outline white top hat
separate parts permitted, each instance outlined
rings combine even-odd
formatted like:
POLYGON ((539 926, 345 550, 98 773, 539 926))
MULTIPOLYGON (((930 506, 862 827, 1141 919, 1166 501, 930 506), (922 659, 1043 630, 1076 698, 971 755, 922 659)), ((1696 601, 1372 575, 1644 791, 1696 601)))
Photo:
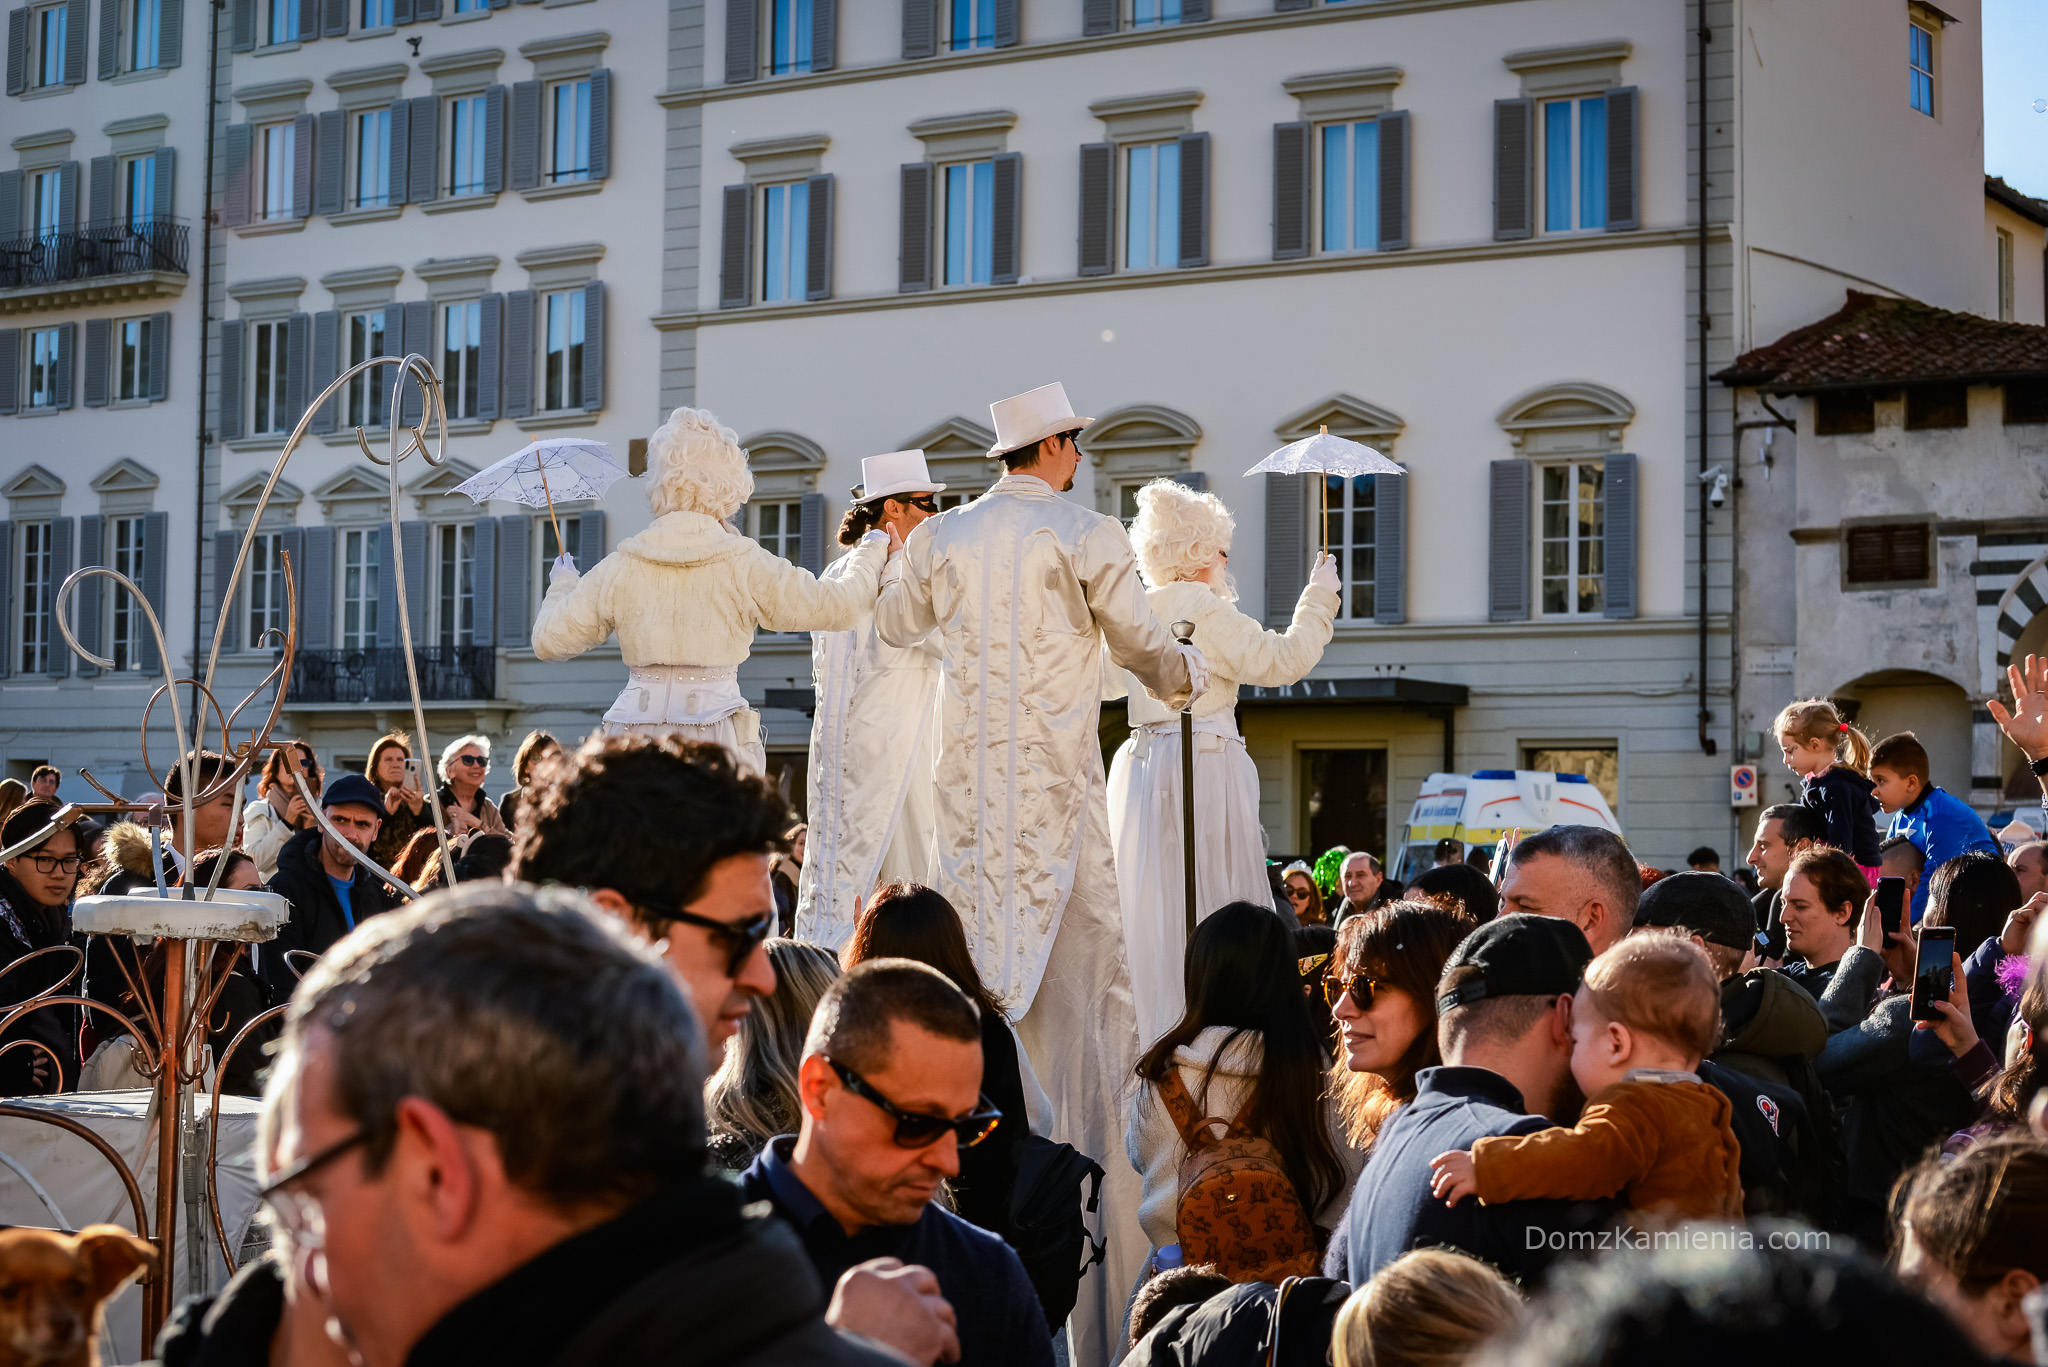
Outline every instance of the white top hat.
POLYGON ((923 450, 916 449, 888 453, 862 459, 862 482, 857 501, 864 502, 916 492, 934 493, 942 491, 948 486, 930 479, 923 450))
POLYGON ((1048 437, 1089 426, 1095 419, 1075 415, 1062 384, 1058 382, 990 404, 990 410, 997 438, 988 455, 991 459, 1022 449, 1048 437))

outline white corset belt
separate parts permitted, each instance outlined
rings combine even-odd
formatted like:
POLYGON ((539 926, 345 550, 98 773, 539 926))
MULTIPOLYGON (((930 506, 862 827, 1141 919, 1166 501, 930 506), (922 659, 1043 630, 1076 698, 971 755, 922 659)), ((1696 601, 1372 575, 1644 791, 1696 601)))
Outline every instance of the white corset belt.
MULTIPOLYGON (((1229 744, 1243 745, 1232 710, 1194 717, 1192 727, 1197 752, 1223 749, 1229 744)), ((1179 737, 1180 723, 1177 713, 1173 720, 1139 725, 1132 728, 1131 741, 1134 756, 1141 758, 1148 754, 1155 737, 1179 737)))
POLYGON ((658 665, 631 668, 627 685, 604 716, 606 722, 625 724, 709 725, 749 709, 737 685, 738 666, 658 665))

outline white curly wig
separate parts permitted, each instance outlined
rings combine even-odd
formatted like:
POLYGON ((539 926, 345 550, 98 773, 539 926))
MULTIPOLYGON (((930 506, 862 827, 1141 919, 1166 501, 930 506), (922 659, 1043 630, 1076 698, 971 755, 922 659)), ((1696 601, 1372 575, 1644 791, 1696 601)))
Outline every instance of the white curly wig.
POLYGON ((1198 492, 1170 479, 1156 479, 1141 488, 1136 495, 1138 512, 1129 532, 1141 573, 1149 586, 1156 587, 1195 576, 1229 548, 1234 532, 1234 519, 1225 505, 1214 494, 1198 492))
POLYGON ((748 501, 755 485, 736 432, 723 426, 710 411, 679 406, 649 438, 650 506, 656 517, 679 511, 694 511, 723 521, 748 501))

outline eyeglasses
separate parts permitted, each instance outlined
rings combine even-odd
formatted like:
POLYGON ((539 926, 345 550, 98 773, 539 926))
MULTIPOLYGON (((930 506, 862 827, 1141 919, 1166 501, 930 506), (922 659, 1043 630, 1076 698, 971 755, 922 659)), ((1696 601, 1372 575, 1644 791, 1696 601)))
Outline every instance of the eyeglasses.
POLYGON ((724 947, 728 955, 725 971, 726 978, 737 978, 743 964, 774 930, 774 913, 764 912, 745 920, 726 922, 700 916, 679 909, 654 912, 660 917, 705 929, 715 943, 724 947))
POLYGON ((958 1119, 905 1111, 891 1102, 858 1074, 841 1063, 828 1057, 826 1061, 848 1091, 874 1105, 895 1121, 894 1142, 901 1148, 916 1149, 928 1146, 949 1131, 954 1134, 961 1149, 974 1147, 991 1134, 1001 1121, 1002 1113, 983 1095, 978 1095, 976 1111, 958 1119))
POLYGON ((292 1190, 295 1185, 368 1140, 368 1129, 359 1128, 283 1170, 258 1192, 259 1198, 273 1210, 281 1227, 300 1250, 313 1251, 321 1247, 324 1239, 324 1220, 318 1200, 303 1192, 292 1190))
POLYGON ((1323 987, 1326 1004, 1334 1009, 1342 997, 1347 996, 1358 1010, 1367 1011, 1372 1009, 1379 982, 1367 973, 1359 971, 1341 976, 1334 973, 1325 976, 1323 987))
POLYGON ((482 756, 465 754, 456 757, 456 762, 469 766, 489 768, 489 760, 482 756))
POLYGON ((938 505, 935 497, 928 495, 905 500, 912 506, 927 513, 937 513, 938 505))
POLYGON ((30 855, 39 873, 52 874, 61 871, 68 874, 76 874, 82 866, 84 859, 82 855, 56 856, 37 854, 30 855))

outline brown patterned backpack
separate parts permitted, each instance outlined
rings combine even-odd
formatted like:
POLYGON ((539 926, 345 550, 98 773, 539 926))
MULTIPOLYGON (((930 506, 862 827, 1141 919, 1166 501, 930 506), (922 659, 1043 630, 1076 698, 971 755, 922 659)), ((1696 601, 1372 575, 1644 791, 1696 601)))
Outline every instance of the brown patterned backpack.
POLYGON ((1284 1277, 1311 1275, 1318 1266, 1314 1226, 1270 1141, 1241 1128, 1242 1112, 1232 1121, 1200 1116, 1176 1065, 1171 1063, 1155 1085, 1188 1150, 1178 1172, 1176 1231, 1186 1264, 1209 1263, 1235 1282, 1280 1282, 1284 1277))

